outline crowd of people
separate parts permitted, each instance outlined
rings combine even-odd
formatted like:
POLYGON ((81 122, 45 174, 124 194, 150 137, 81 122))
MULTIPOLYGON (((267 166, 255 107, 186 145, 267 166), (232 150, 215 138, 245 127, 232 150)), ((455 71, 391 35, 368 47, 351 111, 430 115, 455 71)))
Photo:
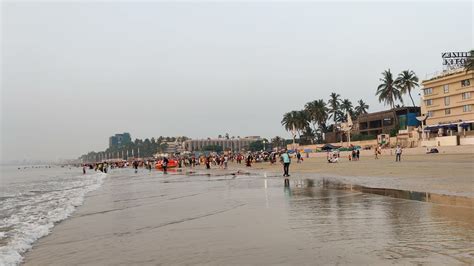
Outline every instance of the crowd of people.
MULTIPOLYGON (((86 174, 86 169, 92 169, 106 173, 108 169, 119 168, 126 168, 131 165, 135 170, 135 174, 142 167, 150 171, 155 168, 162 170, 166 174, 169 167, 184 168, 182 167, 191 168, 203 166, 207 169, 216 168, 223 169, 227 169, 229 162, 240 164, 245 164, 246 167, 251 167, 255 163, 268 162, 273 165, 279 162, 283 165, 283 176, 288 178, 292 155, 286 150, 280 150, 282 151, 264 152, 230 153, 232 152, 202 154, 198 155, 192 154, 163 156, 157 159, 109 162, 103 162, 87 164, 83 164, 83 173, 86 174)), ((337 149, 331 151, 327 151, 327 158, 328 163, 338 163, 340 160, 340 151, 337 149)), ((353 147, 348 156, 349 161, 360 161, 360 149, 353 147)), ((398 145, 395 150, 396 160, 397 162, 401 161, 402 148, 398 145)), ((298 163, 302 163, 304 159, 300 152, 298 151, 293 154, 298 163)), ((378 159, 382 152, 382 147, 378 146, 374 148, 375 159, 378 159)))

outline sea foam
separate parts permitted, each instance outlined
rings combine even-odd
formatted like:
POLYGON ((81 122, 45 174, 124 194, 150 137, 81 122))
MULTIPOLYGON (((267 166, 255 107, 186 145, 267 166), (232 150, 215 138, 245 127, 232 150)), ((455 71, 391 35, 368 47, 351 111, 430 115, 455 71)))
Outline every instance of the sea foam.
POLYGON ((33 193, 23 193, 2 202, 2 211, 9 212, 6 217, 0 220, 0 255, 0 265, 10 266, 20 264, 23 259, 22 255, 31 248, 33 243, 40 238, 49 234, 54 225, 70 216, 78 206, 82 205, 86 194, 99 188, 107 174, 99 173, 75 177, 71 182, 62 180, 53 185, 54 189, 49 191, 33 191, 33 193))

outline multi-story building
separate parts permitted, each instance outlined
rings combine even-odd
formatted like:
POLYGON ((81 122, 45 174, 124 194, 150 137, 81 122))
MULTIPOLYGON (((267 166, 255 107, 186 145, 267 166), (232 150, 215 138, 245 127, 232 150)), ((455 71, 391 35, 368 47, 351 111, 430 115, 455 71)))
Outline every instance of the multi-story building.
POLYGON ((355 122, 353 128, 353 133, 356 134, 376 136, 380 134, 390 134, 392 130, 411 131, 420 125, 420 122, 415 118, 420 115, 420 107, 400 107, 398 108, 394 108, 390 110, 383 111, 365 114, 360 115, 355 122))
POLYGON ((434 131, 441 129, 447 129, 456 132, 469 131, 474 129, 474 112, 473 108, 474 102, 474 71, 467 71, 463 68, 452 71, 446 71, 429 79, 422 81, 423 88, 422 91, 422 103, 421 108, 423 114, 427 116, 426 123, 426 129, 434 131))
POLYGON ((109 137, 109 148, 116 148, 131 142, 131 138, 130 134, 125 132, 126 133, 120 134, 116 134, 113 136, 109 137))
POLYGON ((165 150, 166 153, 180 153, 186 150, 184 148, 184 143, 182 142, 175 141, 173 142, 164 142, 167 146, 165 150))
POLYGON ((250 137, 229 139, 225 138, 210 139, 212 138, 204 139, 186 140, 184 146, 186 150, 191 152, 194 151, 198 151, 202 150, 205 146, 221 146, 225 150, 230 150, 236 152, 236 151, 247 150, 249 147, 250 143, 257 141, 261 139, 259 136, 254 136, 250 137))

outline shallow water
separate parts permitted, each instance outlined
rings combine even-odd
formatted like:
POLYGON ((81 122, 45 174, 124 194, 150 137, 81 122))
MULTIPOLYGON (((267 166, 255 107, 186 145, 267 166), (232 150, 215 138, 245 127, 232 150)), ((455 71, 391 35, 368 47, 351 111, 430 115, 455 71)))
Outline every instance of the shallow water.
POLYGON ((22 254, 29 249, 36 240, 48 234, 57 222, 64 220, 73 213, 77 206, 81 205, 86 193, 98 188, 104 175, 92 172, 83 176, 81 168, 75 168, 52 166, 1 166, 0 171, 0 265, 15 265, 20 263, 22 254))
POLYGON ((41 240, 26 257, 26 264, 60 265, 81 263, 88 264, 212 264, 216 265, 297 264, 309 265, 322 264, 442 264, 446 265, 474 263, 473 238, 474 234, 473 209, 469 207, 438 204, 383 196, 355 191, 328 188, 318 181, 294 180, 286 188, 281 178, 252 175, 225 175, 207 176, 204 171, 191 175, 172 173, 166 176, 158 172, 140 171, 137 175, 128 170, 118 170, 111 173, 102 188, 90 194, 84 206, 70 219, 57 226, 53 234, 41 240))

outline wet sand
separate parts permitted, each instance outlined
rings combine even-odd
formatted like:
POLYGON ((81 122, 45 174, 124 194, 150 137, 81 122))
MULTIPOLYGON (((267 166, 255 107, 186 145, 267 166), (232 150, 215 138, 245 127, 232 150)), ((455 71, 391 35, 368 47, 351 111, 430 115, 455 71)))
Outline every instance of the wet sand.
MULTIPOLYGON (((150 173, 144 170, 135 175, 132 170, 116 170, 109 174, 103 186, 87 196, 85 203, 71 218, 57 225, 52 234, 40 240, 26 256, 24 265, 134 265, 190 265, 326 265, 343 264, 374 265, 399 264, 428 264, 457 265, 474 263, 474 229, 472 208, 428 203, 382 196, 354 191, 333 189, 293 177, 290 188, 285 188, 280 177, 265 177, 261 175, 194 175, 188 176, 176 173, 165 176, 155 171, 150 173)), ((209 173, 222 174, 223 170, 214 170, 209 173)))
MULTIPOLYGON (((371 152, 364 152, 361 156, 360 161, 348 161, 348 152, 342 152, 340 162, 336 164, 327 164, 326 154, 320 154, 316 157, 304 158, 304 162, 298 165, 294 159, 289 170, 293 177, 308 176, 315 176, 331 178, 342 182, 381 188, 390 188, 453 195, 465 196, 474 198, 474 146, 463 149, 466 153, 461 154, 457 153, 421 154, 407 149, 401 163, 395 163, 395 155, 390 155, 390 151, 385 151, 379 160, 375 160, 371 152)), ((253 169, 280 174, 282 170, 281 164, 271 165, 267 163, 254 164, 253 169)))

